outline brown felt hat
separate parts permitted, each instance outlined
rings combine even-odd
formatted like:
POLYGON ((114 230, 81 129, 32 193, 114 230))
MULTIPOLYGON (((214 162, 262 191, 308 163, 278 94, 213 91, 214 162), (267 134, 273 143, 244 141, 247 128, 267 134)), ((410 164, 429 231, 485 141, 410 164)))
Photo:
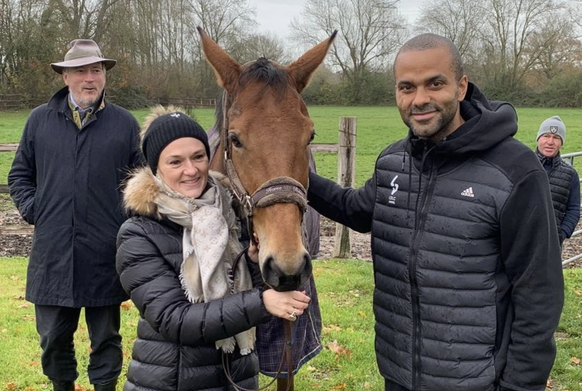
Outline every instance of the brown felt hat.
POLYGON ((79 67, 100 62, 104 64, 106 71, 112 68, 116 65, 116 60, 103 58, 103 57, 98 45, 93 40, 87 39, 76 39, 71 41, 69 45, 70 48, 66 54, 63 62, 51 63, 52 70, 62 75, 63 68, 68 68, 79 67))

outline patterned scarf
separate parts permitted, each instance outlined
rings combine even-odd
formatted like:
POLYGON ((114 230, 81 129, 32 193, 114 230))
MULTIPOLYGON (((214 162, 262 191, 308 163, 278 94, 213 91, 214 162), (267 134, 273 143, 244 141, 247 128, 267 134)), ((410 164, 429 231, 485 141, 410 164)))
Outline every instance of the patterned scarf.
MULTIPOLYGON (((234 260, 243 249, 238 239, 238 231, 235 214, 230 205, 230 196, 222 193, 226 190, 219 185, 212 176, 208 176, 208 189, 197 199, 187 198, 169 188, 157 175, 155 179, 161 190, 155 201, 160 214, 184 228, 183 241, 183 261, 180 279, 188 300, 193 303, 207 302, 227 297, 235 293, 252 289, 252 280, 245 262, 237 262, 237 270, 232 270, 234 260)), ((255 327, 232 337, 216 341, 216 348, 231 354, 237 344, 242 355, 249 354, 255 347, 255 327)))

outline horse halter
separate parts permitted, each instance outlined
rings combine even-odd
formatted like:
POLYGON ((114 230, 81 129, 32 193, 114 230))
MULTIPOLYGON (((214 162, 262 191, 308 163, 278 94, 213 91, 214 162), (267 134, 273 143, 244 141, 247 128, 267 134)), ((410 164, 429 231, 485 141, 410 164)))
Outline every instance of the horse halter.
POLYGON ((271 179, 262 184, 253 194, 249 195, 242 183, 232 160, 232 145, 229 140, 228 133, 229 124, 228 117, 229 101, 228 92, 224 91, 222 102, 223 116, 223 122, 221 131, 224 148, 224 162, 227 177, 230 181, 233 193, 241 205, 242 211, 247 220, 250 239, 256 246, 257 242, 253 234, 253 212, 254 208, 268 207, 268 206, 279 203, 294 203, 299 207, 302 217, 305 212, 307 207, 307 192, 305 187, 296 180, 290 177, 279 177, 271 179))

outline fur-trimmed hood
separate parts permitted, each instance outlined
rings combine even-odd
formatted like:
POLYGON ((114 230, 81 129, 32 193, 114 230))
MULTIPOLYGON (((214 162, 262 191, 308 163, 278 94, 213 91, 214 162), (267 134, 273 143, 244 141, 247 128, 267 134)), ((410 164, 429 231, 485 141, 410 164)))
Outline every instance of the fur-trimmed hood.
MULTIPOLYGON (((142 216, 153 217, 159 219, 160 217, 155 201, 162 190, 156 181, 150 167, 141 167, 132 173, 127 181, 124 193, 124 206, 128 211, 142 216)), ((209 171, 209 178, 212 177, 219 188, 220 193, 223 198, 223 205, 231 205, 231 194, 229 188, 229 181, 223 174, 213 171, 209 171)))

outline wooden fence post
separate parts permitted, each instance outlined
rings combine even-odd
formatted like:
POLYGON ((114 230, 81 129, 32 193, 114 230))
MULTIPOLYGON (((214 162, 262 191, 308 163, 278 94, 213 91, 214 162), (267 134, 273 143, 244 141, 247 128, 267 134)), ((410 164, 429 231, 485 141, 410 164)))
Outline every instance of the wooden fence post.
MULTIPOLYGON (((357 117, 340 117, 339 129, 338 156, 338 183, 343 186, 355 187, 355 169, 356 149, 357 117)), ((351 239, 352 235, 351 230, 343 225, 336 223, 335 243, 333 253, 333 257, 338 258, 351 258, 351 239)))

